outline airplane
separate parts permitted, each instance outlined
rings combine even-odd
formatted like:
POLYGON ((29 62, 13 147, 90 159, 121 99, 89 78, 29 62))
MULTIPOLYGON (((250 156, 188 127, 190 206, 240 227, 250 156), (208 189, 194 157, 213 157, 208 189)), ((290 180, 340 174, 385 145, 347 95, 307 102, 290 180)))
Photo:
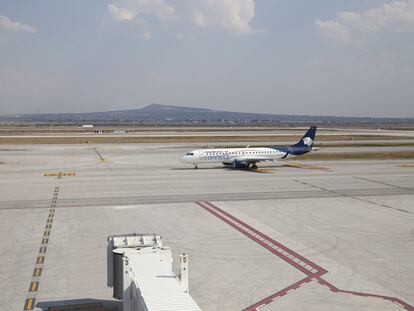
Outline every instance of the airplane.
POLYGON ((231 148, 199 149, 187 153, 182 157, 181 162, 194 164, 194 168, 198 168, 198 164, 205 163, 221 163, 227 166, 238 169, 247 168, 257 169, 257 162, 274 161, 280 159, 284 159, 291 156, 297 156, 305 154, 313 150, 314 151, 318 149, 313 147, 317 126, 311 126, 299 142, 291 146, 271 147, 261 147, 231 148))

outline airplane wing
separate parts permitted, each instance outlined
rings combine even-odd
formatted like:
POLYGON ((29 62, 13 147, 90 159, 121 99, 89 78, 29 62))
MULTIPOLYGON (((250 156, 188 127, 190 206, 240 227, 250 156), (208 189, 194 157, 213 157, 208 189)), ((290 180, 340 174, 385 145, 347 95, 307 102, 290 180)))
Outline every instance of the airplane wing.
POLYGON ((234 160, 247 163, 254 163, 266 161, 273 161, 276 159, 272 158, 263 156, 259 156, 255 155, 256 156, 243 156, 235 158, 234 157, 233 162, 234 160))

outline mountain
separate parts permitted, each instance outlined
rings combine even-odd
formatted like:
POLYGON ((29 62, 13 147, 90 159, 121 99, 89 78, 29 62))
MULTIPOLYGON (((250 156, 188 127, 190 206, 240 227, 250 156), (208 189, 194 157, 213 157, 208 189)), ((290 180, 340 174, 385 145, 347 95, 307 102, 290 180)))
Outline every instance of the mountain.
POLYGON ((175 106, 155 104, 152 104, 139 109, 111 111, 103 112, 81 113, 31 114, 12 115, 0 116, 0 121, 5 122, 44 122, 77 123, 85 122, 94 123, 112 123, 135 122, 192 122, 196 121, 217 122, 280 122, 284 123, 289 122, 299 123, 320 122, 331 122, 335 123, 352 122, 394 122, 413 123, 414 119, 406 118, 373 118, 365 117, 361 118, 349 117, 323 116, 290 115, 234 112, 223 111, 201 108, 175 106))

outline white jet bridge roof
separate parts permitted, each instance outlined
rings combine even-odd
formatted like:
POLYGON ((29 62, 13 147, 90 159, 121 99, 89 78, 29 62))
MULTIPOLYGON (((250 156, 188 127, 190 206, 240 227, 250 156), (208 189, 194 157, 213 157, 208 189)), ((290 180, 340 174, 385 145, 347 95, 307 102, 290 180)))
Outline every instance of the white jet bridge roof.
POLYGON ((142 296, 148 309, 148 310, 167 311, 175 310, 178 311, 199 311, 201 310, 189 294, 183 291, 183 288, 174 275, 163 275, 153 278, 145 278, 137 279, 136 282, 141 291, 142 296))
POLYGON ((200 311, 200 308, 188 293, 184 289, 180 282, 171 270, 172 260, 167 256, 163 256, 162 249, 148 249, 140 252, 140 254, 134 255, 130 253, 128 255, 129 263, 135 285, 139 290, 147 309, 153 311, 200 311))

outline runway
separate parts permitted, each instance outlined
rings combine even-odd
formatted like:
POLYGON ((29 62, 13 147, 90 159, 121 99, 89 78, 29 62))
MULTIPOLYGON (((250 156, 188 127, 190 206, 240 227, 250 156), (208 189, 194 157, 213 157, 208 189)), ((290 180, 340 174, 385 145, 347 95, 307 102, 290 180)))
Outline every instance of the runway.
POLYGON ((106 239, 108 235, 132 232, 155 232, 163 235, 166 245, 171 247, 175 261, 182 251, 190 255, 190 293, 203 310, 291 310, 410 310, 414 303, 414 204, 414 169, 410 160, 303 161, 298 159, 262 166, 266 169, 258 172, 226 169, 218 165, 206 165, 197 170, 178 162, 179 157, 194 146, 178 143, 174 144, 48 145, 3 145, 0 156, 0 229, 4 239, 0 240, 3 260, 0 269, 0 310, 23 310, 26 304, 34 310, 46 309, 51 306, 73 303, 94 303, 114 308, 118 305, 106 285, 106 239), (284 247, 285 255, 277 256, 249 236, 206 211, 196 202, 206 202, 256 230, 258 241, 284 247))

